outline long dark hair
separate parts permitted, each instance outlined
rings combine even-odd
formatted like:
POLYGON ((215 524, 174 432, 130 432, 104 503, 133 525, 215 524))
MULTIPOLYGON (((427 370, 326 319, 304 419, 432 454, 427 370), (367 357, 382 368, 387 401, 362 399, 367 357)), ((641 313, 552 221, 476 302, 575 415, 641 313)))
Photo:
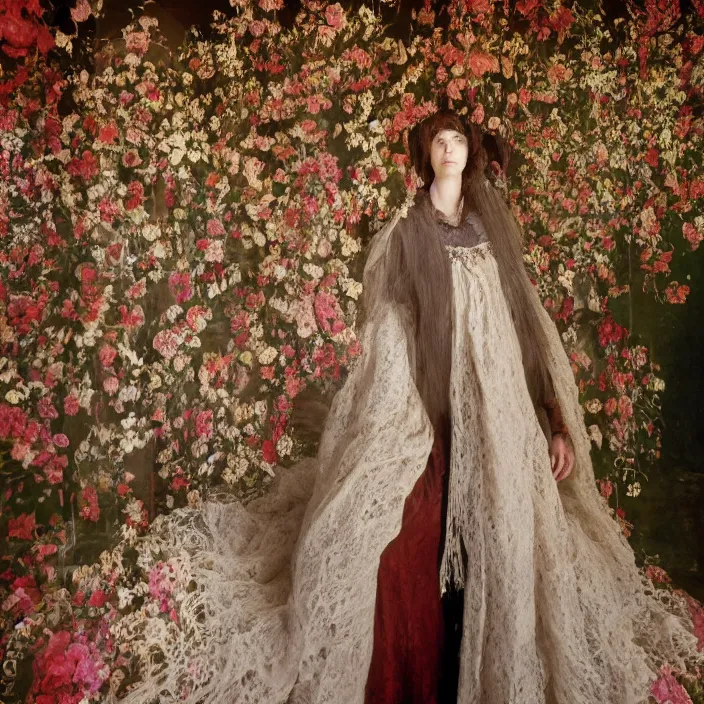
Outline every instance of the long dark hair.
POLYGON ((534 293, 523 262, 521 231, 502 197, 486 178, 489 152, 505 171, 507 164, 507 154, 501 142, 483 134, 475 125, 470 125, 454 111, 440 110, 415 126, 409 135, 410 162, 424 183, 406 218, 399 219, 389 241, 386 294, 408 308, 415 327, 413 361, 416 384, 435 431, 446 432, 450 413, 449 404, 452 328, 452 294, 450 262, 438 233, 438 224, 428 191, 435 176, 430 159, 431 143, 436 134, 443 129, 456 130, 468 138, 468 160, 462 175, 461 192, 464 198, 462 220, 473 210, 479 215, 486 229, 498 264, 502 288, 511 312, 520 344, 527 385, 535 407, 544 404, 553 394, 546 356, 547 345, 536 312, 529 299, 534 293))

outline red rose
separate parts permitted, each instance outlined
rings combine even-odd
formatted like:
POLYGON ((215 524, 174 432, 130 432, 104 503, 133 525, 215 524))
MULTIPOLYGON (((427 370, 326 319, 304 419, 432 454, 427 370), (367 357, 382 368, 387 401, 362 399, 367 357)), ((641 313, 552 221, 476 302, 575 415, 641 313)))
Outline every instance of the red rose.
POLYGON ((271 464, 275 464, 277 460, 277 455, 274 443, 270 440, 264 440, 262 447, 262 454, 264 461, 271 464))
POLYGON ((22 513, 18 518, 10 518, 8 534, 10 538, 16 538, 22 540, 32 540, 36 526, 35 514, 22 513))
POLYGON ((102 608, 108 600, 107 594, 102 590, 96 590, 91 596, 88 602, 88 606, 102 608))

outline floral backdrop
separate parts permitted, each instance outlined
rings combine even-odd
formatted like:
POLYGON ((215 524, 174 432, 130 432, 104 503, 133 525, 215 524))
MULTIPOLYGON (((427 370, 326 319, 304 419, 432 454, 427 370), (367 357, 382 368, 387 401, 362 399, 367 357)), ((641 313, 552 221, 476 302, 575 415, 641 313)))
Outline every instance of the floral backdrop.
MULTIPOLYGON (((618 306, 633 279, 664 306, 684 304, 691 289, 669 272, 673 256, 695 251, 704 239, 704 1, 696 0, 684 15, 677 0, 646 0, 644 7, 629 4, 626 18, 607 22, 596 2, 466 0, 447 4, 444 26, 431 3, 414 13, 411 36, 399 41, 372 10, 306 0, 291 29, 276 21, 284 0, 231 0, 231 13, 215 13, 207 40, 194 28, 177 52, 169 49, 154 18, 142 15, 96 53, 93 72, 66 69, 76 36, 49 28, 35 0, 0 0, 0 49, 13 66, 0 75, 0 514, 0 698, 6 702, 71 703, 118 700, 140 677, 159 640, 182 639, 198 663, 198 625, 182 621, 180 606, 198 586, 184 557, 166 550, 160 517, 223 493, 242 501, 265 490, 269 479, 316 448, 291 420, 296 397, 303 393, 333 394, 362 350, 355 334, 365 244, 395 210, 407 207, 418 183, 407 158, 407 131, 446 98, 452 107, 511 145, 508 176, 493 162, 493 174, 526 232, 525 264, 563 336, 578 381, 601 491, 627 536, 632 527, 618 501, 621 495, 636 496, 661 450, 660 398, 664 385, 646 347, 631 334, 618 306)), ((701 673, 675 671, 665 664, 650 693, 656 702, 704 702, 701 673)), ((101 1, 78 0, 70 13, 76 27, 101 11, 101 1)), ((643 567, 659 589, 674 589, 667 573, 654 562, 643 567)), ((704 609, 688 596, 699 639, 704 648, 704 609)))

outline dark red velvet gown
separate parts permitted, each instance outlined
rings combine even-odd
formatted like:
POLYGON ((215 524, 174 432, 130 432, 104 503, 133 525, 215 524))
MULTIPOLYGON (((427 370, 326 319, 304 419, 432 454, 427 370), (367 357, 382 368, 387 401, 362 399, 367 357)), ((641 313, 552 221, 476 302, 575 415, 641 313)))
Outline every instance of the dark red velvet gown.
POLYGON ((373 652, 365 692, 365 704, 443 704, 456 701, 459 647, 462 618, 462 592, 449 592, 440 597, 439 570, 444 540, 449 453, 448 433, 437 433, 426 467, 405 501, 400 532, 381 553, 377 586, 373 652))

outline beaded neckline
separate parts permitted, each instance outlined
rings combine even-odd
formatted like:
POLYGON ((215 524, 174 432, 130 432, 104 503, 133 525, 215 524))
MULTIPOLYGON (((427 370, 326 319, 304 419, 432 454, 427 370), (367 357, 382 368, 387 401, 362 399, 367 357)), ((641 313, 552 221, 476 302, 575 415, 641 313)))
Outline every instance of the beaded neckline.
POLYGON ((453 261, 466 266, 474 264, 479 259, 485 260, 493 251, 490 241, 484 241, 471 246, 461 245, 445 245, 445 248, 452 262, 453 261))

